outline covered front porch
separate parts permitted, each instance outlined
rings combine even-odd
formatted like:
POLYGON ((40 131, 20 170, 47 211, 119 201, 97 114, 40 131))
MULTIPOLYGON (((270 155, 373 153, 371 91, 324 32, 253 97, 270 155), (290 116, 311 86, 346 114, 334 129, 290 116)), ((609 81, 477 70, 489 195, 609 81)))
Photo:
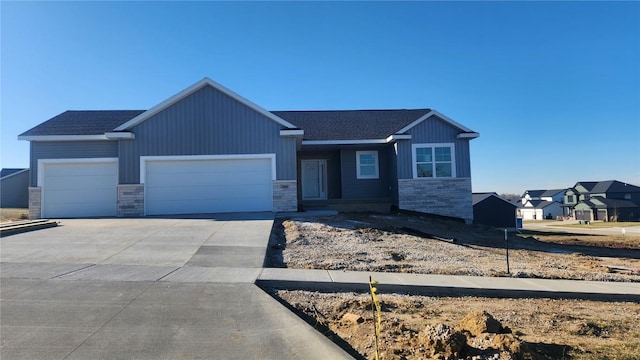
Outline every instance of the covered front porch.
POLYGON ((323 209, 330 209, 343 212, 354 211, 371 211, 385 213, 391 211, 392 207, 397 206, 397 182, 395 152, 392 144, 369 144, 365 145, 330 145, 306 147, 297 152, 298 203, 300 211, 323 209))

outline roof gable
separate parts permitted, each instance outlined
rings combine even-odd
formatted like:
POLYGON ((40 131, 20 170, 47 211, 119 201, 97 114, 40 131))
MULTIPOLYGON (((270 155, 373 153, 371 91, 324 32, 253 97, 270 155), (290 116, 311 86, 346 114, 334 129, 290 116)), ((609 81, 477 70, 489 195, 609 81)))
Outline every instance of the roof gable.
POLYGON ((148 110, 120 125, 113 130, 118 131, 125 131, 130 129, 155 115, 206 86, 210 86, 219 91, 251 108, 259 113, 289 129, 297 129, 294 125, 272 113, 214 81, 206 77, 201 80, 165 100, 148 110))
POLYGON ((496 193, 494 192, 490 192, 492 193, 473 193, 472 196, 472 205, 475 205, 489 198, 494 197, 516 208, 519 206, 517 204, 510 201, 501 197, 496 193))
POLYGON ((475 138, 479 136, 479 134, 475 132, 461 124, 442 114, 435 110, 432 110, 427 113, 401 129, 396 132, 399 134, 403 134, 419 124, 433 116, 435 116, 452 126, 458 129, 467 135, 462 137, 471 138, 475 138))

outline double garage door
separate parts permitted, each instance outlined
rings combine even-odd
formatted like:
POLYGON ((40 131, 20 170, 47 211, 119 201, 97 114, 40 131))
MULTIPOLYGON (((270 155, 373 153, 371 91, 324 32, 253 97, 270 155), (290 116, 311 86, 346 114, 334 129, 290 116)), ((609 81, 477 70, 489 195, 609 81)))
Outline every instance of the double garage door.
MULTIPOLYGON (((274 159, 270 156, 249 157, 245 156, 203 157, 189 157, 159 158, 151 157, 143 158, 140 169, 141 181, 144 185, 145 215, 209 213, 228 212, 272 211, 272 179, 274 159)), ((115 216, 117 212, 116 201, 117 201, 118 165, 117 159, 87 159, 85 160, 61 160, 47 161, 40 165, 38 182, 42 189, 42 216, 49 218, 105 216, 115 216)))
POLYGON ((144 174, 145 194, 145 211, 147 215, 260 211, 272 211, 272 158, 237 158, 195 159, 187 157, 175 159, 143 159, 140 174, 144 174))

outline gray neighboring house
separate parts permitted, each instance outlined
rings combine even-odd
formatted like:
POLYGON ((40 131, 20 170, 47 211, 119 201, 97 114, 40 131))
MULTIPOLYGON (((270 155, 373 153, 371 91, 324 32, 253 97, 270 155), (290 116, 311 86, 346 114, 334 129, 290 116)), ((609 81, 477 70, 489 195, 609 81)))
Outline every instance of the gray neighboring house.
POLYGON ((5 208, 27 208, 28 206, 29 169, 7 169, 0 169, 0 207, 5 208))
POLYGON ((316 206, 370 209, 383 206, 456 217, 472 222, 472 207, 469 141, 480 135, 434 110, 268 111, 206 77, 205 78, 148 110, 67 111, 21 134, 18 139, 31 141, 29 204, 31 218, 50 217, 136 216, 203 213, 264 211, 285 212, 316 206))

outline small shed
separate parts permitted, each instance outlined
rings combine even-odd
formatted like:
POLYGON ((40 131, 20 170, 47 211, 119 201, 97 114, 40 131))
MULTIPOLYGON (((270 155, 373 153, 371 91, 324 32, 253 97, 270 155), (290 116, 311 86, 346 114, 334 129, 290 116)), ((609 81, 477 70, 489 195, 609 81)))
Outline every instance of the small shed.
POLYGON ((517 205, 514 203, 502 198, 495 193, 473 193, 472 198, 474 218, 473 223, 499 228, 514 228, 516 225, 516 213, 517 205))
POLYGON ((29 169, 2 169, 0 172, 0 207, 5 208, 28 208, 29 169))

